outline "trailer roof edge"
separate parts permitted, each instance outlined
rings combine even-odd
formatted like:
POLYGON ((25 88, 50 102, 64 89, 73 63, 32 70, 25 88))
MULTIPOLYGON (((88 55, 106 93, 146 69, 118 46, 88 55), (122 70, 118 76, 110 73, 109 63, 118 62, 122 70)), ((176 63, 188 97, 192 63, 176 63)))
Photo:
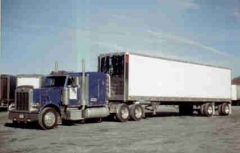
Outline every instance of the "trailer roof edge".
POLYGON ((231 68, 230 68, 219 66, 214 65, 206 64, 195 62, 181 60, 169 58, 152 55, 150 55, 139 53, 129 52, 125 51, 127 52, 115 52, 107 53, 103 54, 105 53, 99 55, 99 56, 114 55, 128 54, 129 56, 129 54, 141 56, 154 58, 166 60, 170 60, 172 61, 186 63, 199 65, 212 67, 225 69, 233 71, 232 70, 231 68))

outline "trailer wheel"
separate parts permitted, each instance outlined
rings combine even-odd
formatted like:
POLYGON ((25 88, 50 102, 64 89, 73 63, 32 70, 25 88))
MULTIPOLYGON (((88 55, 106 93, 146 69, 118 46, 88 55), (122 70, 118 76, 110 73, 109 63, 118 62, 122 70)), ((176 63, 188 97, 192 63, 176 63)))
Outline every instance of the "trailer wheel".
POLYGON ((131 106, 130 109, 130 113, 131 119, 133 119, 135 121, 140 121, 144 115, 144 112, 142 106, 138 104, 135 104, 131 106))
POLYGON ((220 104, 222 105, 221 108, 221 114, 224 115, 229 115, 230 113, 230 108, 228 104, 229 103, 222 103, 224 104, 220 104))
POLYGON ((202 104, 200 107, 200 115, 205 116, 205 111, 204 113, 205 105, 206 104, 202 104))
POLYGON ((56 127, 57 123, 57 112, 52 108, 46 107, 48 108, 44 108, 39 115, 39 117, 38 122, 41 128, 45 130, 52 129, 55 127, 56 127))
POLYGON ((222 108, 222 104, 221 104, 219 105, 218 106, 218 113, 219 115, 223 115, 222 108))
POLYGON ((207 116, 212 116, 214 111, 214 108, 212 104, 210 103, 206 103, 204 109, 204 114, 207 116))
POLYGON ((130 112, 128 106, 129 105, 123 104, 119 104, 117 107, 116 117, 118 121, 123 122, 129 121, 128 120, 130 116, 130 112))

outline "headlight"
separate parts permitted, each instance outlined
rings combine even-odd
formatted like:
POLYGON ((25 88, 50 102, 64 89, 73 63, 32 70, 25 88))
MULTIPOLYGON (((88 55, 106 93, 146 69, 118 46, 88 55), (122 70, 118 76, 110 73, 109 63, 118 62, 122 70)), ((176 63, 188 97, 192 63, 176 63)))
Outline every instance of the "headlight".
POLYGON ((39 103, 35 103, 31 105, 30 111, 33 112, 38 112, 40 107, 41 107, 41 104, 39 103))
POLYGON ((41 106, 41 104, 39 103, 34 103, 33 105, 32 103, 32 108, 40 108, 41 106))

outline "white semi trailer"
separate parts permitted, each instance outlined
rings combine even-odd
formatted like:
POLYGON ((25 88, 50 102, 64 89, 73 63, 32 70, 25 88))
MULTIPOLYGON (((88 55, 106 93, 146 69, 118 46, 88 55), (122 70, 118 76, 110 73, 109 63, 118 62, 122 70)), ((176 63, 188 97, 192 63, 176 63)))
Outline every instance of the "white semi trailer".
MULTIPOLYGON (((178 105, 180 114, 192 114, 195 109, 200 115, 209 116, 215 114, 215 110, 218 110, 218 115, 227 115, 231 114, 231 69, 220 67, 181 61, 158 57, 125 52, 122 53, 108 53, 99 55, 98 60, 98 71, 109 74, 111 79, 111 97, 109 100, 110 112, 114 114, 119 111, 119 104, 122 103, 129 106, 131 116, 137 118, 133 111, 131 111, 132 106, 139 104, 141 105, 142 109, 137 109, 144 114, 144 109, 152 110, 155 115, 158 105, 178 105)), ((118 119, 123 121, 122 117, 117 115, 118 119)), ((125 112, 130 112, 126 110, 125 112)))

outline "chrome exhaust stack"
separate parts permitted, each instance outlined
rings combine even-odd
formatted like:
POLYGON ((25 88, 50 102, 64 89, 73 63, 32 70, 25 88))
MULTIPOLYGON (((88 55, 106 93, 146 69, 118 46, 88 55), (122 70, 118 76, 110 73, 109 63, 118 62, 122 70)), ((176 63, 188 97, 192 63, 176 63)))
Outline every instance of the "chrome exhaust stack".
POLYGON ((83 108, 84 109, 87 104, 86 97, 86 78, 85 74, 86 76, 85 71, 85 62, 83 58, 82 60, 82 72, 81 87, 81 101, 83 108))
POLYGON ((58 72, 58 62, 56 60, 55 65, 55 72, 58 72))

